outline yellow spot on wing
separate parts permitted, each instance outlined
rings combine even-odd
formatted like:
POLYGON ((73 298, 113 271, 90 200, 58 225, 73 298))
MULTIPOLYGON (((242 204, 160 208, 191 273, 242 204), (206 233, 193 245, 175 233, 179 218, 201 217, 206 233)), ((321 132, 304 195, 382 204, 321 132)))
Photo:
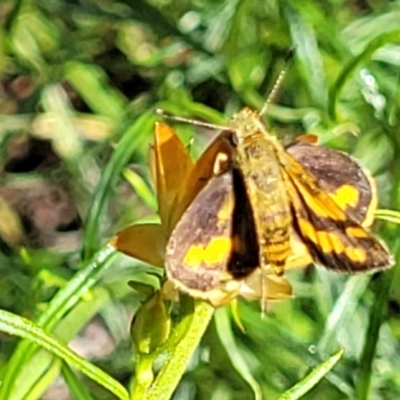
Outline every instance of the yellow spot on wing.
POLYGON ((322 193, 317 194, 313 194, 308 191, 303 185, 297 185, 298 189, 301 193, 301 195, 309 208, 319 217, 328 218, 332 218, 332 214, 336 220, 346 220, 346 215, 342 210, 337 207, 337 210, 329 208, 331 204, 326 204, 326 199, 333 201, 327 194, 325 199, 322 193))
POLYGON ((366 260, 366 253, 362 248, 352 247, 347 247, 345 250, 345 252, 348 258, 350 258, 352 261, 360 263, 364 263, 366 260))
POLYGON ((222 262, 226 259, 228 254, 230 254, 231 250, 232 243, 230 238, 226 237, 217 237, 212 239, 205 249, 205 262, 208 264, 214 264, 222 262))
POLYGON ((302 218, 299 218, 298 223, 301 231, 303 235, 309 238, 312 242, 317 243, 318 241, 317 237, 317 233, 315 229, 312 224, 308 221, 302 218))
POLYGON ((322 231, 320 232, 316 231, 317 238, 317 242, 318 244, 321 248, 323 252, 328 253, 333 251, 332 245, 328 232, 322 231))
POLYGON ((357 204, 359 200, 359 193, 358 189, 350 185, 343 185, 338 188, 337 191, 332 194, 331 195, 332 199, 344 210, 348 207, 355 207, 357 204))
POLYGON ((356 226, 354 227, 350 227, 346 229, 346 234, 353 237, 358 238, 368 238, 369 236, 367 232, 362 227, 358 227, 356 226))
POLYGON ((202 245, 192 245, 189 249, 184 258, 183 263, 194 268, 198 268, 203 260, 204 254, 204 246, 202 245))
MULTIPOLYGON (((345 246, 337 235, 333 233, 325 231, 319 231, 315 230, 311 223, 303 218, 298 221, 302 234, 308 238, 314 243, 320 247, 323 252, 328 253, 333 253, 339 254, 344 253, 352 262, 362 263, 366 262, 366 253, 364 249, 360 247, 349 246, 345 247, 345 246)), ((351 233, 356 237, 366 237, 368 236, 364 230, 360 227, 347 228, 347 233, 351 233)))
POLYGON ((332 232, 322 231, 317 231, 317 239, 319 244, 325 252, 334 252, 337 254, 344 253, 342 252, 346 249, 344 245, 340 239, 336 234, 332 232))
POLYGON ((224 237, 216 237, 211 239, 209 243, 205 245, 202 244, 192 245, 189 249, 184 258, 183 263, 190 267, 194 269, 199 268, 200 266, 213 268, 216 264, 224 263, 231 251, 231 242, 230 238, 224 237))
POLYGON ((311 241, 319 246, 323 252, 328 253, 334 252, 338 254, 345 252, 345 246, 339 236, 333 232, 324 231, 316 230, 310 222, 304 219, 299 219, 299 223, 300 229, 303 235, 309 238, 311 241))
POLYGON ((334 252, 338 254, 343 252, 345 249, 345 247, 343 243, 340 238, 336 235, 332 233, 333 234, 329 234, 334 252))

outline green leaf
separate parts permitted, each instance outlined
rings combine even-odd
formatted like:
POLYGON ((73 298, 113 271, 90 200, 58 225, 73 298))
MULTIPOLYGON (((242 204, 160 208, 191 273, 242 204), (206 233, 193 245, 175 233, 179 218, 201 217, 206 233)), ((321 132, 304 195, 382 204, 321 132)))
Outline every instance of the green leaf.
POLYGON ((65 78, 74 88, 91 108, 94 112, 111 118, 117 121, 123 116, 127 101, 122 94, 108 85, 104 71, 95 65, 87 64, 75 61, 72 61, 66 64, 65 73, 65 78))
POLYGON ((329 99, 329 112, 334 119, 337 120, 337 105, 339 101, 339 95, 345 84, 358 66, 363 62, 367 62, 373 53, 379 48, 392 41, 397 40, 400 36, 400 29, 395 29, 395 30, 382 34, 371 41, 360 54, 351 59, 343 68, 336 81, 332 86, 329 99))
POLYGON ((130 169, 126 168, 123 172, 123 176, 129 183, 143 202, 152 210, 155 212, 157 211, 157 201, 155 197, 154 193, 150 188, 146 181, 139 174, 134 171, 130 169))
MULTIPOLYGON (((97 282, 100 276, 113 262, 117 254, 114 248, 110 246, 97 253, 91 262, 87 264, 85 268, 78 272, 72 280, 64 288, 59 291, 39 318, 36 324, 47 331, 49 331, 62 320, 65 315, 74 316, 71 311, 79 305, 87 303, 84 299, 97 282)), ((46 354, 41 354, 40 359, 31 360, 32 356, 38 351, 38 347, 34 343, 25 341, 20 343, 16 350, 8 362, 3 372, 2 381, 0 388, 0 397, 11 399, 11 393, 15 393, 16 388, 20 391, 30 387, 28 382, 35 382, 41 375, 52 361, 46 354), (24 385, 14 386, 21 373, 23 375, 24 385), (32 374, 22 373, 26 367, 33 368, 32 374)), ((71 322, 65 321, 66 325, 60 325, 60 332, 71 335, 75 334, 71 327, 71 322)), ((90 306, 95 306, 94 310, 98 310, 95 303, 91 301, 90 306)), ((68 340, 72 337, 64 336, 64 340, 68 340)), ((72 320, 76 323, 76 317, 72 320)))
POLYGON ((232 85, 237 92, 240 92, 244 90, 249 90, 260 85, 264 77, 264 71, 265 55, 261 52, 250 51, 247 53, 243 53, 233 58, 229 64, 228 72, 232 85))
POLYGON ((320 52, 316 38, 316 33, 313 28, 306 20, 303 15, 294 8, 288 5, 284 6, 284 12, 289 23, 292 41, 295 48, 295 57, 305 81, 308 86, 308 90, 314 103, 322 110, 326 110, 328 105, 328 93, 324 69, 320 52))
POLYGON ((341 294, 335 303, 330 313, 326 318, 326 321, 322 336, 318 344, 318 348, 321 354, 324 354, 330 350, 333 343, 341 329, 347 329, 353 318, 360 301, 361 297, 364 293, 371 279, 371 275, 366 274, 350 277, 347 281, 341 294))
POLYGON ((168 314, 165 304, 163 300, 161 291, 158 291, 148 299, 140 308, 136 314, 132 323, 131 330, 131 337, 137 351, 140 355, 153 353, 160 346, 166 341, 170 333, 171 327, 171 320, 168 314))
POLYGON ((377 209, 374 214, 376 219, 380 219, 389 222, 397 224, 400 224, 400 212, 398 211, 386 209, 377 209))
POLYGON ((90 394, 88 390, 70 367, 68 364, 64 363, 62 367, 62 375, 64 379, 67 384, 72 396, 77 399, 82 400, 94 400, 90 394))
POLYGON ((26 339, 38 345, 67 362, 72 366, 79 370, 115 395, 120 399, 124 400, 128 400, 129 396, 125 388, 103 371, 75 353, 70 350, 67 346, 51 335, 47 333, 33 322, 3 310, 0 310, 0 331, 26 339))

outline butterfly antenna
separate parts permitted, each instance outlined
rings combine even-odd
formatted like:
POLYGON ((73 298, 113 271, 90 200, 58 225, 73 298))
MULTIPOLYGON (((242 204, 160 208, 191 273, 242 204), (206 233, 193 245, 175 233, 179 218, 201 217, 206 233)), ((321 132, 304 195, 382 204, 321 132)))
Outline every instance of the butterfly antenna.
POLYGON ((226 126, 209 123, 201 121, 183 117, 177 116, 169 113, 162 109, 155 109, 154 111, 156 115, 160 116, 165 119, 188 124, 202 127, 209 128, 215 130, 220 130, 227 131, 231 130, 231 128, 226 126))
POLYGON ((285 58, 285 64, 278 76, 269 94, 260 111, 260 115, 264 115, 267 111, 270 104, 274 101, 282 83, 284 79, 288 69, 294 57, 295 52, 294 48, 290 48, 285 58))

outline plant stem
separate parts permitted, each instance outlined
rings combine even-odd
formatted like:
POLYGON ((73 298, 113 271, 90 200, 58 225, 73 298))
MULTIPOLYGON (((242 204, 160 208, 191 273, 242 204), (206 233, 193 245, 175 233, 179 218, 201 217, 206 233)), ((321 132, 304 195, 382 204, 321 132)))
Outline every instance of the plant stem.
MULTIPOLYGON (((146 400, 166 400, 170 399, 180 380, 210 321, 214 311, 212 306, 204 302, 196 301, 194 307, 194 311, 188 327, 185 327, 185 333, 180 340, 170 351, 164 364, 155 381, 153 386, 149 392, 146 400)), ((182 323, 186 325, 188 321, 183 319, 176 328, 180 332, 182 323)))

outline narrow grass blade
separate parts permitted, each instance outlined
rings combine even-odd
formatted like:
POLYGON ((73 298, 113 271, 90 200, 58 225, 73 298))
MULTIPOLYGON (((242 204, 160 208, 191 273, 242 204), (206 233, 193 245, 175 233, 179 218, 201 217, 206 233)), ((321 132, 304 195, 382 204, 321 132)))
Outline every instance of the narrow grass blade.
POLYGON ((296 58, 299 62, 302 73, 306 79, 304 80, 308 85, 308 90, 313 100, 321 109, 326 110, 328 103, 328 93, 324 69, 321 55, 319 50, 315 32, 312 26, 306 20, 299 11, 287 5, 283 8, 290 27, 292 41, 296 50, 296 58))
POLYGON ((387 209, 379 209, 374 213, 375 217, 375 218, 383 220, 389 222, 397 224, 400 224, 400 212, 398 211, 387 209))
POLYGON ((120 178, 120 174, 135 150, 138 146, 144 135, 150 134, 155 117, 149 113, 141 116, 135 122, 124 134, 117 146, 107 165, 104 169, 100 180, 96 188, 85 224, 85 230, 83 242, 82 259, 87 260, 91 258, 100 245, 101 227, 102 216, 106 214, 106 209, 111 193, 111 189, 120 178))
POLYGON ((371 310, 370 321, 366 334, 366 338, 364 347, 360 362, 359 378, 357 384, 357 399, 362 400, 366 400, 370 399, 370 390, 371 384, 372 366, 374 359, 378 342, 380 328, 387 315, 387 304, 392 278, 391 280, 392 272, 386 272, 388 273, 383 273, 378 276, 379 284, 375 301, 371 310))
POLYGON ((330 99, 329 106, 329 112, 332 117, 336 120, 336 107, 338 103, 339 99, 339 95, 350 76, 361 63, 369 59, 374 52, 379 48, 392 41, 397 40, 400 36, 400 30, 397 29, 391 32, 383 34, 371 41, 361 53, 349 61, 343 69, 339 75, 336 81, 332 86, 329 98, 330 99))
POLYGON ((118 122, 123 115, 128 100, 119 92, 108 85, 105 72, 99 67, 93 64, 86 64, 75 61, 71 61, 66 64, 65 72, 67 80, 82 97, 95 113, 109 117, 118 122))
POLYGON ((319 349, 322 354, 328 351, 339 330, 343 327, 348 326, 355 311, 360 299, 367 287, 371 278, 371 275, 357 275, 359 276, 354 276, 348 279, 342 292, 328 316, 326 322, 323 335, 320 340, 318 346, 319 349))
POLYGON ((251 373, 237 345, 232 332, 232 328, 226 308, 221 308, 216 311, 214 320, 219 339, 223 345, 232 364, 235 369, 245 382, 249 385, 253 392, 255 400, 261 400, 262 396, 261 389, 258 383, 251 374, 251 373))
POLYGON ((64 363, 62 370, 62 374, 64 378, 73 397, 73 398, 81 400, 95 400, 90 394, 88 390, 68 364, 64 363))
POLYGON ((297 384, 280 396, 278 400, 296 400, 301 398, 305 394, 310 391, 313 387, 317 385, 321 379, 325 377, 330 370, 334 367, 341 358, 344 351, 341 349, 327 360, 323 363, 318 366, 303 380, 297 383, 297 384))
POLYGON ((157 210, 157 201, 154 194, 147 183, 139 174, 132 170, 126 168, 123 172, 123 176, 129 183, 143 202, 152 210, 156 212, 157 210))

